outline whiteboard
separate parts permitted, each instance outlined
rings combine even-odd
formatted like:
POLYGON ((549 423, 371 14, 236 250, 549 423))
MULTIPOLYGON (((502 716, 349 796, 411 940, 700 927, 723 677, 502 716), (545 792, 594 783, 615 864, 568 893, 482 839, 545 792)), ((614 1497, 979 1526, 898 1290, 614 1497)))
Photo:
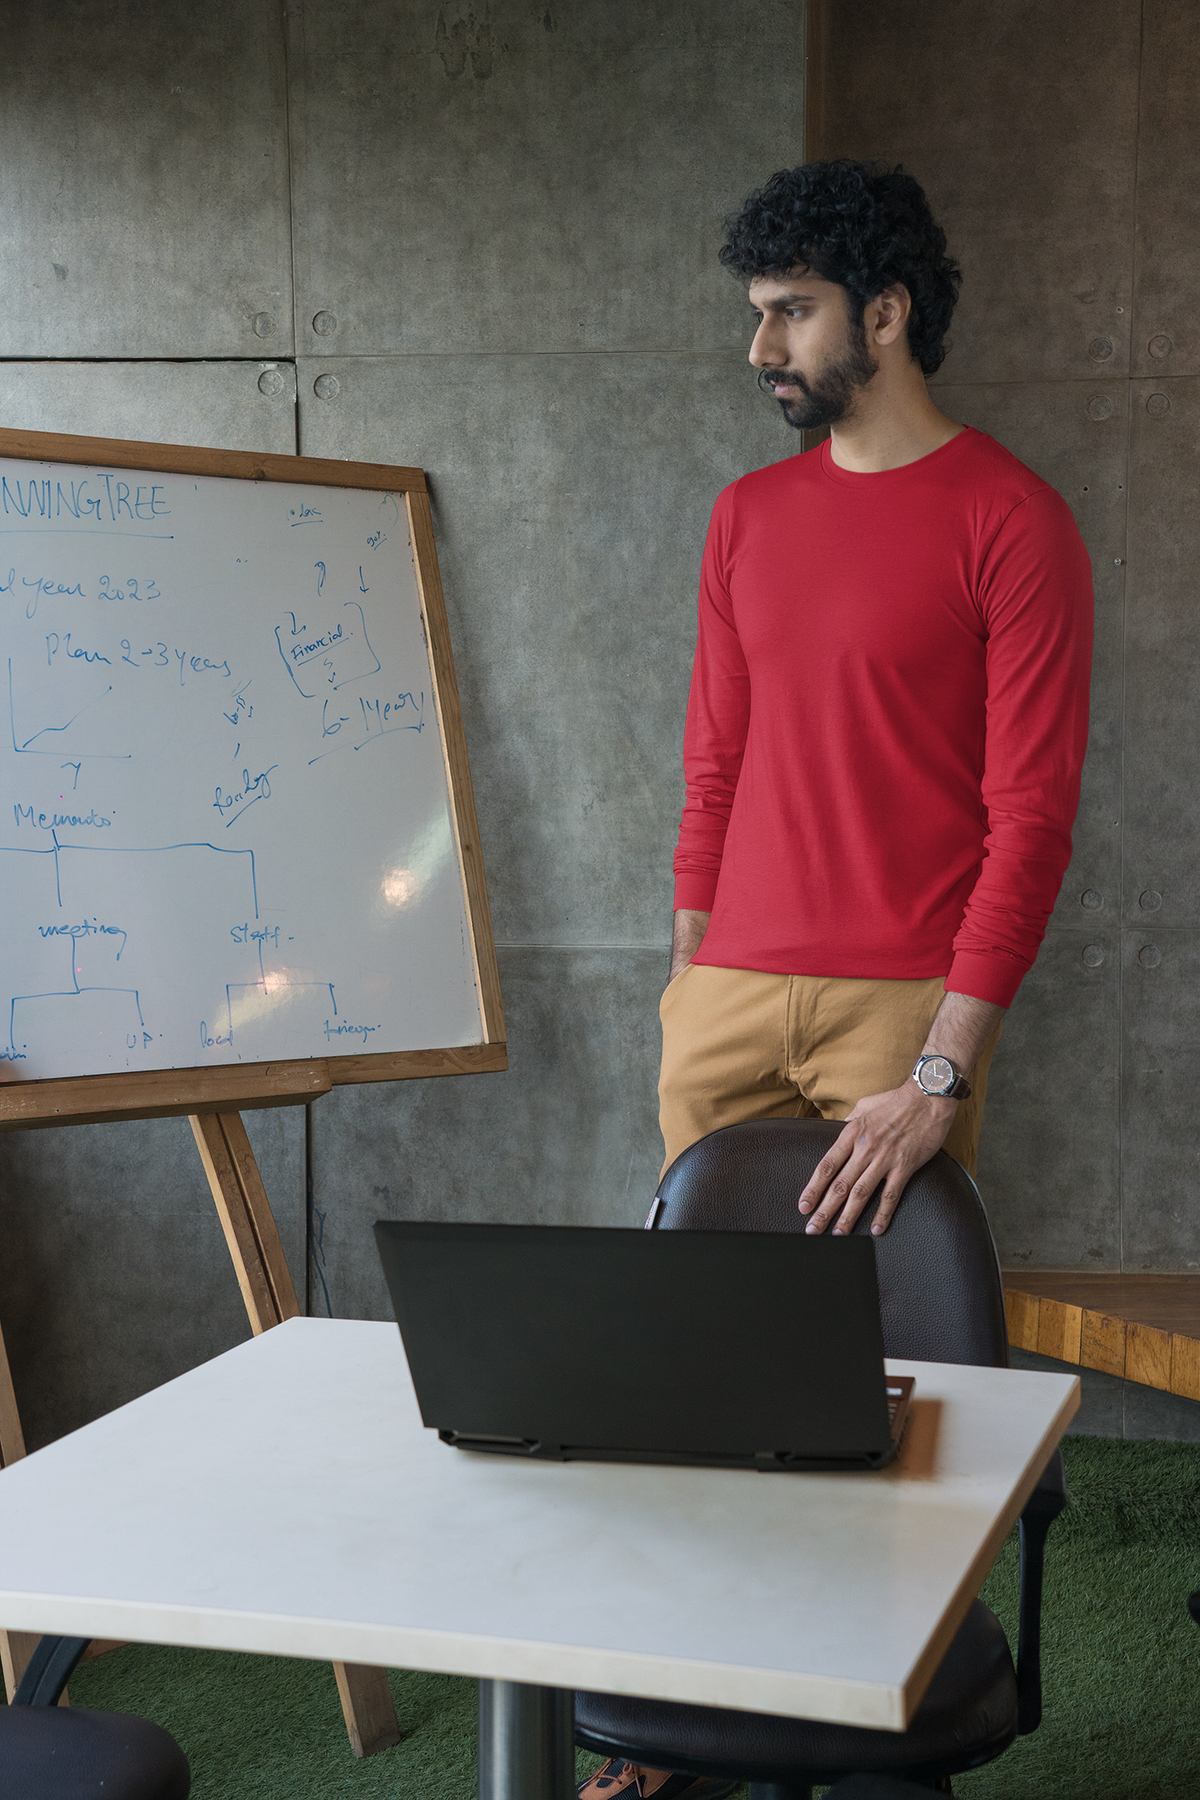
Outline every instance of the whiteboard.
POLYGON ((0 935, 0 1078, 19 1081, 473 1045, 487 1041, 458 841, 405 493, 365 488, 0 457, 0 766, 0 879, 6 929, 0 935))

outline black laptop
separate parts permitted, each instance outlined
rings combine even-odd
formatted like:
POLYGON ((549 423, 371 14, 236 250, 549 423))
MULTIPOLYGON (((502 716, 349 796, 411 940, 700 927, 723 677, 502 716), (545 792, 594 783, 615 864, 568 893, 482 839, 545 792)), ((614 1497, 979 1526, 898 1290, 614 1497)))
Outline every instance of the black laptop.
POLYGON ((379 1221, 374 1231, 424 1422, 456 1449, 556 1460, 589 1459, 786 1471, 880 1469, 894 1459, 903 1433, 912 1379, 885 1378, 873 1240, 853 1237, 379 1221))

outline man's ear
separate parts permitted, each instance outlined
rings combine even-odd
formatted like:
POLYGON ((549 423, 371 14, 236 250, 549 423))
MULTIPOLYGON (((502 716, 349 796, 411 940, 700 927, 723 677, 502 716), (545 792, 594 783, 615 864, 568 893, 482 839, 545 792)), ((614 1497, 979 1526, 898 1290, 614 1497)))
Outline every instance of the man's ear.
POLYGON ((905 336, 912 309, 911 297, 905 285, 898 283, 883 290, 868 306, 866 323, 869 337, 878 345, 883 346, 898 342, 905 336))

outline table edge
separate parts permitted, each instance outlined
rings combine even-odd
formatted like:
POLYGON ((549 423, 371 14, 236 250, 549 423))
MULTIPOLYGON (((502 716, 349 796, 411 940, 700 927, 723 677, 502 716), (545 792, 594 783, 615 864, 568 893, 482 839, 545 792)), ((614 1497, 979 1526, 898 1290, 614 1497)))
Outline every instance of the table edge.
POLYGON ((0 1628, 67 1635, 100 1635, 97 1613, 102 1612, 103 1634, 137 1642, 352 1663, 623 1694, 793 1717, 818 1717, 829 1722, 878 1729, 903 1730, 904 1690, 899 1684, 713 1662, 535 1640, 512 1641, 490 1636, 294 1615, 238 1614, 229 1611, 0 1590, 0 1628))

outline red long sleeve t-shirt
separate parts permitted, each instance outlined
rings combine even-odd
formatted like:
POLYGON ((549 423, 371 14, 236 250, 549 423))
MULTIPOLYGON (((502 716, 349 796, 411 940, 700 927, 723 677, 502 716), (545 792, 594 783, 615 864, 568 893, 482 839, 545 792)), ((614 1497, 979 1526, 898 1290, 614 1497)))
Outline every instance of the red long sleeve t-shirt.
POLYGON ((720 494, 703 559, 697 648, 685 733, 686 800, 675 862, 675 906, 712 911, 697 963, 792 974, 909 979, 945 976, 947 988, 1007 1007, 1034 959, 1068 863, 1086 742, 1093 603, 1090 562, 1065 501, 991 438, 969 427, 934 453, 893 471, 855 474, 834 464, 828 444, 744 477, 720 494))

